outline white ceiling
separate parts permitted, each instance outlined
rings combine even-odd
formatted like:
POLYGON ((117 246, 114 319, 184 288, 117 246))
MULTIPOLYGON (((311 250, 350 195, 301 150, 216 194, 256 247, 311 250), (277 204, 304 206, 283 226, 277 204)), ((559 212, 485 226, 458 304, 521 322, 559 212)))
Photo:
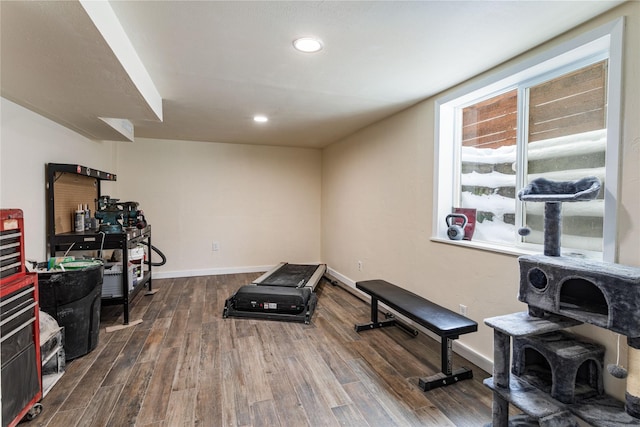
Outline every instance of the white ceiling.
POLYGON ((54 1, 0 1, 1 95, 95 140, 127 140, 97 117, 127 119, 133 123, 136 137, 311 147, 323 147, 363 127, 414 104, 497 65, 612 8, 624 1, 178 1, 120 1, 104 2, 54 1), (325 48, 317 54, 302 54, 291 47, 294 38, 311 35, 321 38, 325 48), (266 114, 271 120, 263 125, 252 122, 253 115, 258 113, 266 114))

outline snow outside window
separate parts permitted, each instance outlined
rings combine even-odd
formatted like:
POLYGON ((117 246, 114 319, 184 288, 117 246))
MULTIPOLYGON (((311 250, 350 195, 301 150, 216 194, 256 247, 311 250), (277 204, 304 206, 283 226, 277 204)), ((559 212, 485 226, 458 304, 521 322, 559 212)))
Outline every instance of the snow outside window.
POLYGON ((524 203, 517 200, 517 192, 538 176, 557 181, 571 181, 594 175, 601 180, 602 189, 597 199, 586 202, 564 203, 562 207, 562 254, 614 260, 617 181, 621 60, 618 51, 622 36, 616 23, 589 34, 560 49, 514 71, 478 84, 476 88, 461 91, 437 103, 437 181, 435 239, 446 239, 447 215, 459 208, 475 210, 475 231, 469 245, 511 252, 542 252, 544 203, 524 203), (527 227, 532 231, 525 237, 518 235, 518 228, 527 227))

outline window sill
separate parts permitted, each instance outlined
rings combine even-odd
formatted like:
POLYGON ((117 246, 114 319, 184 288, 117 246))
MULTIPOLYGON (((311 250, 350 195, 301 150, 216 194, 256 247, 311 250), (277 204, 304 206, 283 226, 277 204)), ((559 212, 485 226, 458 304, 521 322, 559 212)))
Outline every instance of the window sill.
POLYGON ((529 250, 522 248, 518 248, 507 246, 501 246, 484 242, 471 241, 467 240, 452 240, 445 238, 435 237, 431 237, 431 241, 438 243, 448 244, 458 246, 474 249, 498 253, 502 254, 515 256, 540 254, 540 251, 529 250))
MULTIPOLYGON (((456 246, 508 255, 516 256, 527 255, 541 255, 543 252, 543 248, 535 249, 527 249, 522 247, 502 246, 485 242, 462 240, 451 240, 447 238, 435 237, 431 237, 430 240, 436 243, 448 244, 456 246)), ((602 261, 602 253, 585 251, 581 253, 573 252, 567 253, 563 253, 562 256, 581 258, 602 261)))

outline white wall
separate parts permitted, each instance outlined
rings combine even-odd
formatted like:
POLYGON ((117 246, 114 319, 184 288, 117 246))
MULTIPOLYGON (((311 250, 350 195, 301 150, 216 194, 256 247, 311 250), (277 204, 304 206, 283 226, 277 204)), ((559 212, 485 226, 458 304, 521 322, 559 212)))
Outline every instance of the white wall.
MULTIPOLYGON (((389 280, 455 311, 463 304, 468 307, 468 316, 479 323, 478 333, 462 335, 457 348, 484 368, 493 358, 493 330, 483 324, 484 318, 526 310, 526 306, 517 301, 519 275, 516 257, 432 241, 434 136, 434 97, 386 119, 326 148, 323 152, 322 241, 322 257, 336 276, 352 286, 355 281, 378 278, 389 280), (358 268, 359 259, 363 262, 361 272, 358 268)), ((640 267, 640 120, 640 55, 640 2, 629 2, 544 46, 527 53, 517 60, 534 55, 551 46, 626 14, 623 119, 621 149, 619 222, 620 230, 618 241, 620 263, 640 267)), ((616 363, 615 334, 590 326, 579 326, 575 331, 603 343, 607 349, 605 363, 616 363)), ((605 389, 620 399, 624 398, 624 382, 605 375, 605 389)), ((623 338, 622 364, 626 363, 626 345, 623 338)))
POLYGON ((94 142, 14 103, 2 98, 0 146, 0 208, 22 208, 25 218, 25 250, 27 259, 42 261, 47 260, 46 241, 46 208, 45 163, 78 164, 117 174, 117 182, 102 181, 102 193, 126 201, 138 201, 152 227, 152 243, 168 257, 167 265, 154 269, 154 277, 172 277, 246 271, 263 271, 280 262, 316 263, 321 261, 320 250, 321 154, 320 150, 195 142, 148 140, 140 139, 133 143, 109 142, 94 142), (219 242, 220 251, 212 251, 213 241, 219 242))
MULTIPOLYGON (((111 172, 114 164, 113 159, 112 142, 94 142, 41 116, 3 98, 0 98, 0 208, 18 208, 23 210, 25 225, 25 255, 28 260, 43 261, 47 259, 46 240, 46 211, 45 164, 50 163, 64 163, 85 165, 96 169, 111 172)), ((105 182, 105 189, 113 183, 105 182)))
POLYGON ((167 264, 154 270, 155 277, 171 277, 245 271, 262 271, 282 261, 304 263, 320 262, 321 151, 314 149, 307 149, 145 139, 136 139, 135 143, 122 143, 117 146, 118 199, 138 201, 152 227, 152 244, 160 249, 168 258, 167 264), (212 251, 213 241, 219 242, 219 251, 212 251))

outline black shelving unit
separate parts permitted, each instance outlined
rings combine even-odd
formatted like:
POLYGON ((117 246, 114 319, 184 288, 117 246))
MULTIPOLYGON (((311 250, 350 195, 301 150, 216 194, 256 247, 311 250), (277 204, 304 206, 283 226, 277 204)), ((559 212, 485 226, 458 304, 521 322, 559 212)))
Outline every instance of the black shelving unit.
MULTIPOLYGON (((142 229, 134 228, 125 229, 120 233, 106 233, 94 230, 85 230, 81 232, 72 231, 71 210, 70 205, 89 205, 94 213, 96 208, 96 201, 101 195, 101 180, 115 181, 117 175, 79 165, 50 163, 46 167, 48 203, 47 210, 48 249, 50 256, 54 257, 66 252, 94 250, 99 251, 107 249, 121 249, 123 266, 127 266, 129 261, 129 249, 141 244, 146 246, 150 258, 152 252, 151 237, 151 226, 149 225, 142 229), (56 184, 62 179, 68 182, 61 189, 62 197, 56 198, 56 184), (78 191, 73 191, 76 184, 78 191)), ((102 297, 102 305, 122 305, 124 312, 124 325, 129 324, 129 306, 131 301, 143 287, 147 287, 150 293, 152 289, 152 267, 149 262, 147 269, 143 268, 144 273, 131 290, 129 288, 129 268, 123 268, 121 277, 122 297, 102 297)))

